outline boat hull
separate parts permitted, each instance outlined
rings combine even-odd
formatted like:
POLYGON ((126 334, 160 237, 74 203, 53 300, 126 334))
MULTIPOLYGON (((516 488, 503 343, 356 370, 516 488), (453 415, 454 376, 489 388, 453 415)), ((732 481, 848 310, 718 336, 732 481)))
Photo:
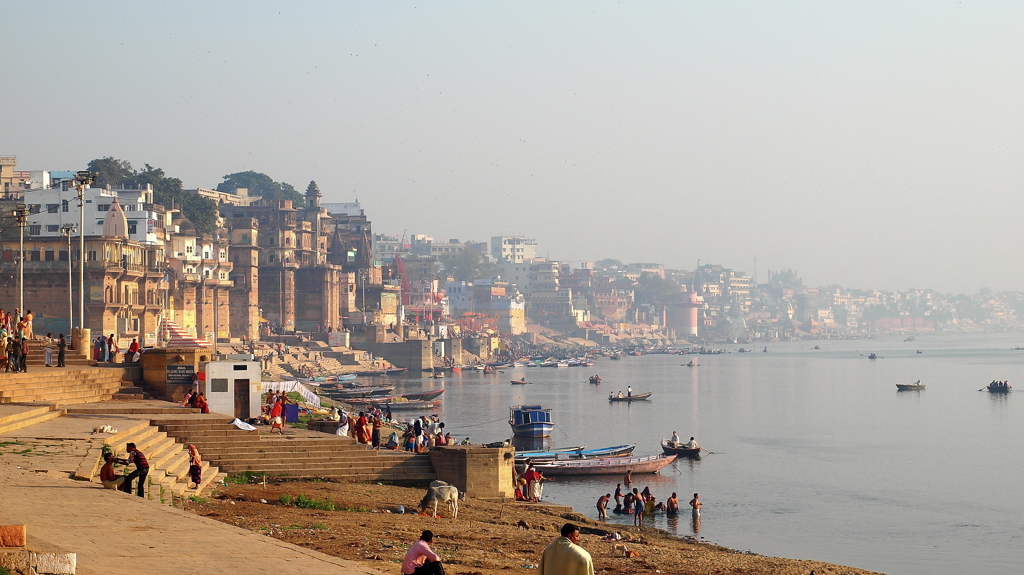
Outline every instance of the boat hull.
POLYGON ((565 451, 554 451, 544 452, 536 451, 529 453, 516 453, 515 458, 516 463, 523 464, 527 458, 534 462, 543 461, 582 459, 598 459, 620 457, 627 457, 631 455, 636 446, 635 444, 610 447, 590 449, 581 449, 565 451))
POLYGON ((896 384, 898 391, 917 391, 925 389, 926 386, 922 384, 896 384))
POLYGON ((669 455, 674 455, 681 457, 700 459, 701 448, 697 448, 673 447, 668 445, 663 441, 661 445, 664 454, 669 455))
POLYGON ((549 437, 554 428, 554 423, 538 422, 539 423, 521 424, 511 424, 513 435, 521 437, 549 437))
POLYGON ((635 394, 631 396, 621 397, 613 396, 615 397, 609 397, 609 402, 625 402, 642 401, 646 401, 654 393, 652 392, 641 394, 635 394))
POLYGON ((676 459, 676 455, 659 455, 639 458, 618 458, 557 462, 535 465, 536 470, 549 477, 563 476, 616 475, 631 471, 636 474, 656 473, 676 459))

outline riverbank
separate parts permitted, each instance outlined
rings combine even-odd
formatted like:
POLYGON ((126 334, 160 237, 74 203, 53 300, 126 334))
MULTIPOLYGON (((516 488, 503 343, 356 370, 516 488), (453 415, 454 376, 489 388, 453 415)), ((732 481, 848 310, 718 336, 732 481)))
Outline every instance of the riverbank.
POLYGON ((562 507, 507 504, 471 499, 461 503, 457 520, 449 519, 447 509, 438 508, 439 519, 415 514, 425 489, 385 485, 314 482, 287 482, 223 487, 212 497, 186 503, 188 510, 200 515, 386 572, 396 572, 407 548, 424 529, 435 532, 434 549, 443 557, 448 573, 466 575, 533 574, 544 548, 557 536, 559 527, 569 520, 582 527, 581 545, 594 557, 595 572, 613 575, 632 573, 663 573, 703 575, 707 573, 853 575, 871 575, 870 571, 819 562, 760 556, 678 537, 661 530, 636 528, 598 522, 562 507), (626 538, 643 540, 625 543, 638 557, 611 557, 612 544, 602 540, 605 532, 617 532, 626 538), (303 508, 294 503, 300 495, 304 496, 303 508), (402 505, 407 514, 394 513, 402 505))

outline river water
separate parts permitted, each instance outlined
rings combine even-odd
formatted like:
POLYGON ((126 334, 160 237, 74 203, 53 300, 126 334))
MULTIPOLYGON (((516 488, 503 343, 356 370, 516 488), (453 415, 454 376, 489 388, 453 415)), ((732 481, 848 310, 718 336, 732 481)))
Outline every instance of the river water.
MULTIPOLYGON (((601 447, 635 442, 637 456, 660 453, 659 441, 676 430, 685 441, 692 435, 714 454, 697 461, 679 460, 655 475, 634 476, 634 486, 649 486, 660 502, 676 491, 683 506, 698 491, 705 506, 699 526, 686 513, 674 522, 659 514, 649 525, 734 548, 774 556, 819 560, 900 575, 1024 572, 1024 499, 1021 495, 1024 448, 1024 394, 995 395, 977 390, 995 378, 1023 386, 1024 351, 1014 351, 1024 337, 1010 334, 920 335, 910 343, 901 338, 848 341, 768 343, 769 352, 737 353, 738 345, 725 346, 733 353, 697 356, 652 355, 599 361, 591 368, 515 368, 498 375, 454 374, 443 380, 403 379, 403 390, 447 387, 440 414, 452 434, 479 443, 509 438, 508 405, 541 404, 551 407, 557 428, 548 445, 601 447), (629 386, 637 393, 654 391, 651 401, 631 404, 609 403, 607 396, 629 386), (928 386, 921 392, 898 392, 894 383, 920 380, 928 386), (508 381, 525 376, 534 384, 514 387, 508 381), (601 374, 601 385, 586 383, 590 374, 601 374), (681 366, 695 356, 700 367, 681 366)), ((619 476, 559 479, 545 484, 545 500, 571 506, 596 519, 595 499, 614 489, 619 476)), ((631 524, 633 519, 612 515, 609 522, 631 524)))

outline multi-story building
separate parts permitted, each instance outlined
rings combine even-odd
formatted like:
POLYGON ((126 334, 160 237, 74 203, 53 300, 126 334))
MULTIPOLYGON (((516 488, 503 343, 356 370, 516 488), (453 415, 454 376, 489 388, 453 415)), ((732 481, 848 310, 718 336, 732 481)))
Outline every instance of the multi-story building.
POLYGON ((530 239, 520 236, 495 236, 491 238, 491 255, 499 262, 508 262, 516 264, 521 264, 537 258, 537 254, 536 249, 537 243, 535 239, 530 239))

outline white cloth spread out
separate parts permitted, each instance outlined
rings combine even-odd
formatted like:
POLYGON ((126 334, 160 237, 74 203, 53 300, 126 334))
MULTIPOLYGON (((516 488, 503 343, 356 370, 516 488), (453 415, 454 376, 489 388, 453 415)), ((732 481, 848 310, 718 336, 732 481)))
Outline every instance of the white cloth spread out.
POLYGON ((241 429, 247 431, 256 431, 257 429, 256 427, 242 421, 236 418, 230 423, 241 429))
POLYGON ((303 397, 304 401, 318 407, 322 406, 321 405, 319 396, 314 393, 300 382, 294 381, 283 381, 281 382, 261 382, 261 393, 266 393, 270 390, 274 390, 278 392, 297 392, 303 397))

